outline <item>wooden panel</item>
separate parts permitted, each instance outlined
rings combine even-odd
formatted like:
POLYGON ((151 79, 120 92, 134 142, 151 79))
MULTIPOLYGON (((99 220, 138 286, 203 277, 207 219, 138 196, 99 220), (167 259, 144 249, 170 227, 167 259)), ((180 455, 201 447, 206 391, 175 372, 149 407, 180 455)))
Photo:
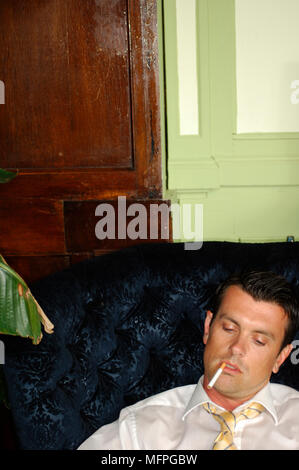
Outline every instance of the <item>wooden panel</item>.
POLYGON ((132 49, 134 53, 132 67, 133 99, 133 108, 134 140, 136 153, 135 158, 135 166, 137 170, 137 193, 139 197, 162 198, 161 155, 159 92, 158 40, 157 27, 157 4, 156 0, 131 0, 129 3, 129 9, 131 18, 139 9, 141 12, 141 18, 136 17, 133 22, 134 28, 131 35, 132 49), (142 75, 143 79, 139 80, 142 75))
POLYGON ((146 207, 155 202, 162 203, 162 184, 159 105, 160 104, 156 0, 0 0, 1 29, 0 34, 0 78, 5 84, 5 105, 0 107, 0 168, 18 169, 18 176, 11 183, 0 185, 0 252, 26 280, 30 282, 84 259, 109 252, 124 246, 151 241, 148 239, 98 240, 95 235, 95 208, 100 202, 116 200, 119 195, 126 196, 132 202, 142 201, 146 207))
MULTIPOLYGON (((66 202, 64 207, 65 215, 65 226, 66 244, 67 250, 71 252, 93 251, 98 254, 136 244, 171 240, 172 229, 170 216, 163 219, 154 217, 150 218, 150 205, 153 204, 160 206, 163 204, 167 206, 171 205, 169 201, 156 201, 126 200, 126 210, 131 204, 138 203, 142 205, 146 215, 146 239, 139 238, 135 239, 130 238, 130 232, 128 232, 128 226, 139 214, 137 213, 131 216, 124 216, 124 211, 122 214, 121 231, 118 230, 119 220, 119 210, 118 201, 113 201, 86 201, 82 202, 76 201, 70 202, 66 202), (95 215, 96 207, 102 203, 108 203, 113 209, 114 215, 110 222, 115 223, 115 239, 98 239, 95 232, 96 224, 103 218, 95 215), (162 238, 166 232, 162 232, 161 224, 164 220, 164 229, 169 228, 169 235, 168 239, 162 238), (156 231, 158 238, 150 240, 150 228, 156 231)), ((136 232, 142 233, 142 229, 137 225, 136 232)), ((106 217, 105 212, 102 217, 106 217)), ((106 231, 106 227, 102 230, 106 231)))
POLYGON ((92 252, 84 252, 80 253, 73 253, 70 257, 70 264, 74 264, 78 263, 82 261, 84 261, 93 257, 94 257, 94 253, 92 252))
POLYGON ((0 253, 4 254, 19 254, 56 253, 64 253, 65 249, 64 236, 63 211, 62 203, 56 201, 39 199, 35 200, 17 198, 15 199, 6 199, 1 201, 0 206, 1 233, 0 240, 0 253))
POLYGON ((65 168, 113 166, 132 167, 131 130, 130 119, 131 115, 127 7, 126 0, 83 0, 54 0, 46 2, 39 0, 2 0, 0 4, 0 14, 2 22, 5 26, 0 37, 1 50, 7 50, 10 54, 1 54, 0 59, 1 78, 6 85, 6 105, 1 114, 0 129, 5 130, 0 136, 2 142, 0 158, 4 165, 22 168, 65 168))
POLYGON ((140 197, 162 198, 159 105, 159 81, 156 12, 156 0, 54 0, 45 3, 41 0, 2 0, 0 7, 2 26, 0 33, 0 68, 6 88, 6 104, 0 108, 0 167, 18 168, 20 184, 24 195, 42 197, 46 194, 45 186, 39 175, 50 173, 50 198, 103 198, 103 188, 109 189, 110 175, 104 172, 110 167, 115 174, 112 179, 140 197), (129 177, 123 167, 132 170, 129 177), (61 182, 65 174, 65 186, 61 182))
POLYGON ((87 170, 83 171, 62 171, 58 173, 48 172, 20 172, 18 176, 8 184, 0 184, 0 200, 13 194, 22 194, 22 197, 35 198, 52 198, 60 196, 59 199, 71 199, 75 197, 84 199, 109 198, 122 194, 127 196, 136 194, 136 172, 122 170, 120 171, 108 170, 102 171, 92 170, 87 170))
POLYGON ((70 261, 69 256, 65 256, 6 256, 5 259, 10 266, 29 284, 42 278, 48 275, 56 272, 68 267, 70 265, 70 261))

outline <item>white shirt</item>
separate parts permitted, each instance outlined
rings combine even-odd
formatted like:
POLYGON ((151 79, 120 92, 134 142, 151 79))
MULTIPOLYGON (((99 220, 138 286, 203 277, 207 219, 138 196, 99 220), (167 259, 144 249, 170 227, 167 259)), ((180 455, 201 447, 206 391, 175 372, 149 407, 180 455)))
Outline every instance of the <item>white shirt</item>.
MULTIPOLYGON (((201 405, 206 402, 213 403, 217 408, 223 409, 210 400, 202 385, 203 375, 197 385, 189 385, 166 391, 141 401, 122 410, 118 420, 100 428, 84 442, 80 445, 79 450, 204 450, 211 449, 214 441, 220 431, 220 424, 201 405)), ((240 421, 235 428, 234 442, 239 450, 299 449, 299 392, 289 387, 282 385, 269 383, 248 402, 256 401, 264 405, 266 410, 254 419, 240 421)), ((246 407, 246 402, 233 411, 237 411, 246 407)))

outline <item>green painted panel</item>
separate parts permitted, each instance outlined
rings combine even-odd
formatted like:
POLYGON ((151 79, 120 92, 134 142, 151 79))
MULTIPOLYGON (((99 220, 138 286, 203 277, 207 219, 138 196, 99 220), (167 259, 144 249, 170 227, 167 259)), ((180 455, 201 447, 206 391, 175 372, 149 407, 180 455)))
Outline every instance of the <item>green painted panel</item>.
POLYGON ((234 0, 197 0, 198 48, 198 58, 200 136, 179 136, 179 125, 178 89, 175 0, 164 0, 161 4, 164 8, 164 25, 165 45, 161 50, 160 59, 162 64, 165 59, 165 94, 167 126, 164 130, 166 137, 165 157, 168 182, 165 186, 165 197, 179 201, 181 205, 192 200, 194 204, 203 203, 204 208, 204 240, 259 241, 284 241, 290 234, 299 240, 299 133, 290 133, 236 134, 235 26, 234 11, 234 0))
POLYGON ((167 0, 163 2, 164 6, 164 23, 165 45, 164 55, 166 75, 165 76, 167 115, 168 160, 173 161, 196 160, 203 158, 209 157, 211 153, 210 144, 210 113, 209 90, 209 71, 207 67, 201 67, 201 63, 208 63, 208 42, 206 42, 208 18, 207 0, 196 1, 196 10, 197 32, 195 40, 197 44, 198 95, 199 113, 199 135, 180 135, 179 122, 179 93, 177 57, 177 31, 176 4, 175 0, 167 0))
POLYGON ((197 204, 203 204, 203 229, 204 241, 210 240, 254 242, 285 241, 288 236, 293 236, 299 241, 299 187, 271 188, 258 188, 254 187, 242 188, 236 187, 234 188, 222 188, 218 190, 211 190, 205 193, 178 193, 180 204, 190 203, 197 204))
MULTIPOLYGON (((299 157, 299 133, 270 133, 236 134, 237 107, 236 96, 235 17, 234 0, 209 0, 209 7, 210 79, 211 107, 211 116, 212 152, 214 157, 219 161, 223 157, 234 156, 238 158, 247 157, 279 157, 283 160, 287 157, 299 157)), ((267 170, 271 172, 270 164, 267 170)))

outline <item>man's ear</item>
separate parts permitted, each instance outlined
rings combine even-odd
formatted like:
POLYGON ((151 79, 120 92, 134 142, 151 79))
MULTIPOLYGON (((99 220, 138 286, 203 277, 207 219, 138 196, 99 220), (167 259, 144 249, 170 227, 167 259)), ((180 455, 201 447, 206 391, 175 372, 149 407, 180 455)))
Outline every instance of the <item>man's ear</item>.
POLYGON ((292 344, 288 344, 283 348, 277 357, 273 368, 272 371, 273 373, 277 373, 278 372, 280 367, 287 358, 291 352, 293 348, 292 344))
POLYGON ((209 309, 206 313, 206 316, 204 325, 204 329, 203 340, 204 344, 206 344, 208 339, 210 329, 210 325, 213 315, 213 314, 209 309))

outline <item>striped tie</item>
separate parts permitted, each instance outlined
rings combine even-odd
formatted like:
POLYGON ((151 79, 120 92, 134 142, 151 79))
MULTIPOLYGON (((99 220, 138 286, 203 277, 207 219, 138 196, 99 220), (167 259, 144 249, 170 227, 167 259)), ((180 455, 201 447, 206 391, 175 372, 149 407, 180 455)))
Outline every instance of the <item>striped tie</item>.
POLYGON ((221 430, 214 442, 213 446, 213 450, 237 450, 237 448, 233 441, 236 424, 242 420, 247 419, 252 419, 256 417, 260 414, 265 410, 264 406, 256 402, 251 402, 248 407, 235 414, 233 412, 229 411, 220 412, 216 407, 209 403, 204 403, 203 406, 214 418, 215 420, 219 422, 221 426, 221 430))

